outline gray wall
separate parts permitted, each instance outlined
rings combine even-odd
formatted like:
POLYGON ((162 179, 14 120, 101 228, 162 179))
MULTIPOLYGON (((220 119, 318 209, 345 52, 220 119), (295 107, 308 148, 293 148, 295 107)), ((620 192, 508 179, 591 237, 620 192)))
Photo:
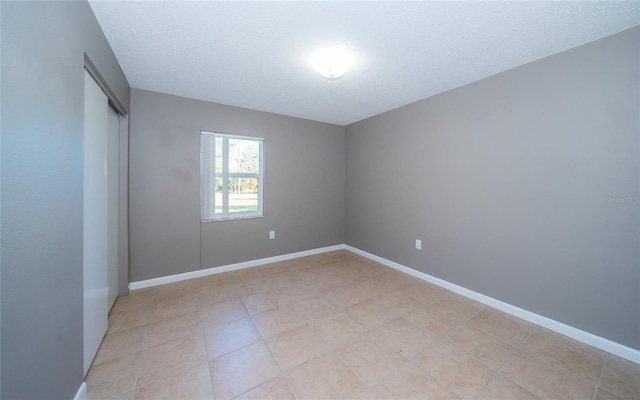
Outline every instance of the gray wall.
POLYGON ((131 187, 130 198, 131 282, 344 243, 344 127, 135 89, 131 93, 131 187), (265 167, 264 202, 264 218, 200 223, 200 130, 264 137, 265 167), (276 240, 268 240, 268 230, 276 230, 276 240))
POLYGON ((87 2, 1 2, 1 23, 2 49, 2 130, 1 301, 2 375, 0 396, 4 399, 73 399, 83 380, 83 281, 82 258, 83 145, 83 65, 86 52, 125 107, 129 107, 129 86, 87 2))
POLYGON ((346 127, 346 211, 345 234, 347 244, 470 289, 636 349, 640 349, 639 183, 640 29, 636 28, 541 60, 359 122, 346 127), (415 239, 423 239, 423 251, 415 250, 415 239), (615 198, 623 204, 612 204, 608 198, 615 198))

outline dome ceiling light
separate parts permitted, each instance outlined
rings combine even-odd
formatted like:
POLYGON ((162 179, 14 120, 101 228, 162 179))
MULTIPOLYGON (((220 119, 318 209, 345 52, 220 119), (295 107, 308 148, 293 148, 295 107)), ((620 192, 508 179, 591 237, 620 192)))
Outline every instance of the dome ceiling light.
POLYGON ((346 50, 337 48, 328 48, 320 51, 313 57, 313 64, 320 75, 330 79, 336 79, 346 74, 352 61, 352 57, 346 50))

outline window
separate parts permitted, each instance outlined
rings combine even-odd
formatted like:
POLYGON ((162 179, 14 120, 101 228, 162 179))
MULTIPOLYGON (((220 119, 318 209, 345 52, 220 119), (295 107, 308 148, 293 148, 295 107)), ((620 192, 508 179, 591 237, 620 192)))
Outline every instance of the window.
POLYGON ((262 199, 263 187, 263 138, 257 138, 201 131, 201 220, 204 221, 259 217, 263 215, 262 199))

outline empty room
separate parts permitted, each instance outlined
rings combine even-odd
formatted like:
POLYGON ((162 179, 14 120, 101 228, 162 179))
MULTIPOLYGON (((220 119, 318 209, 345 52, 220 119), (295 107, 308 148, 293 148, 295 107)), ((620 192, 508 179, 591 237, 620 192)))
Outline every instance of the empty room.
POLYGON ((450 1, 380 2, 108 1, 0 1, 0 6, 0 239, 0 396, 3 400, 170 399, 218 400, 277 399, 553 399, 640 400, 640 1, 450 1))

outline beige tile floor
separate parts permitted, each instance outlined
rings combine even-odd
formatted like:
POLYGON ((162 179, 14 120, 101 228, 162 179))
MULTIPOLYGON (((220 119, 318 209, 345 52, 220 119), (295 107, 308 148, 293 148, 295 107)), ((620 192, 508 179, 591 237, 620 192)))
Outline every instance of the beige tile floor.
POLYGON ((87 376, 89 399, 372 399, 640 399, 640 366, 501 312, 346 251, 338 251, 131 292, 118 299, 110 315, 108 332, 87 376))

